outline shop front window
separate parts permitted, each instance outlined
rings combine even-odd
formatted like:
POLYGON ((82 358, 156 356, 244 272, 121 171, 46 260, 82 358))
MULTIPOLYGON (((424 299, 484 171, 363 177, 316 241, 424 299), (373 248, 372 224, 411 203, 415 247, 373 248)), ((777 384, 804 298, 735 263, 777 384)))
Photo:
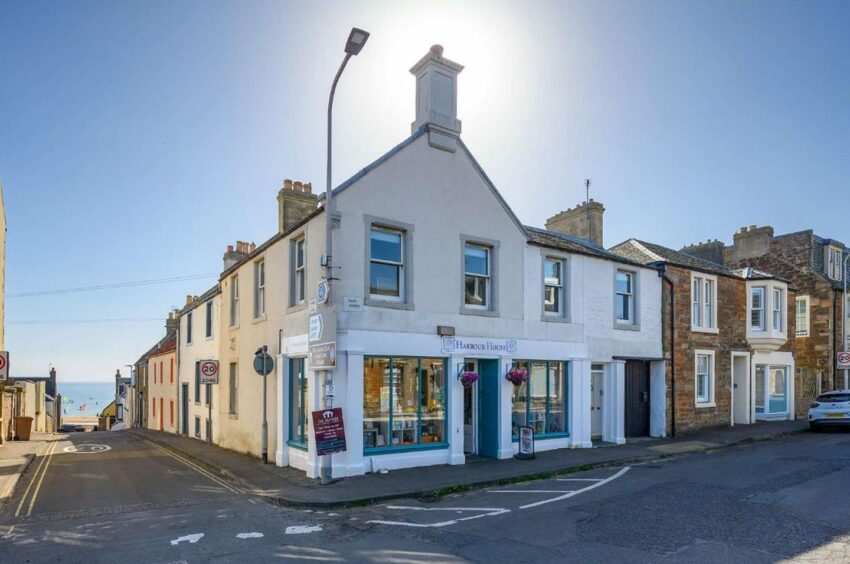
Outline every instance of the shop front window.
POLYGON ((567 412, 566 393, 566 362, 518 361, 515 366, 526 370, 529 375, 528 381, 519 386, 513 386, 512 405, 512 438, 517 439, 520 426, 530 426, 537 437, 542 437, 567 434, 566 416, 567 412))
POLYGON ((364 361, 364 412, 363 427, 364 451, 445 444, 446 382, 445 360, 440 358, 380 357, 367 357, 364 361))
POLYGON ((756 365, 755 397, 755 409, 757 414, 768 415, 781 415, 788 413, 788 372, 785 366, 776 366, 756 365))

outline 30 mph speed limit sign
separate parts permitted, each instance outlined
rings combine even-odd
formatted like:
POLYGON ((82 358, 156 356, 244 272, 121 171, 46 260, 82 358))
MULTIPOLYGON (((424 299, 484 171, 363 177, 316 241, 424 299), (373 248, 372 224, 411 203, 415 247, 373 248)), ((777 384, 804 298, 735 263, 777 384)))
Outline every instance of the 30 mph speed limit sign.
POLYGON ((837 369, 841 370, 850 369, 850 352, 838 352, 837 355, 837 369))
POLYGON ((217 360, 203 360, 199 362, 200 384, 219 384, 219 364, 217 360))
POLYGON ((0 380, 7 380, 9 371, 9 355, 8 351, 0 351, 0 380))

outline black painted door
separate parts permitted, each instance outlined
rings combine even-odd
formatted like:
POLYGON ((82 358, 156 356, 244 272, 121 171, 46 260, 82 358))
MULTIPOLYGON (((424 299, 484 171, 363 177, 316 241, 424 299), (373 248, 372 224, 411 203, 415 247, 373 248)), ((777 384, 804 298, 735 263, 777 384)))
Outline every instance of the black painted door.
POLYGON ((650 389, 649 366, 648 362, 642 361, 626 361, 625 366, 625 437, 640 437, 649 435, 650 414, 650 389))
POLYGON ((188 384, 184 383, 181 388, 182 394, 182 402, 181 409, 182 407, 181 420, 182 434, 188 436, 189 428, 188 409, 189 411, 189 388, 188 384))

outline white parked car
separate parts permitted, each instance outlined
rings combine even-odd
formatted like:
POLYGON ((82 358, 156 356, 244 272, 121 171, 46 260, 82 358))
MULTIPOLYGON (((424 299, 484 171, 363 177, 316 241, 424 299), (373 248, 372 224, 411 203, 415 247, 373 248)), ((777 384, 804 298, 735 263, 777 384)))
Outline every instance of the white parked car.
POLYGON ((814 430, 827 426, 839 426, 843 425, 850 426, 850 390, 834 390, 820 395, 810 406, 808 416, 810 427, 814 430))

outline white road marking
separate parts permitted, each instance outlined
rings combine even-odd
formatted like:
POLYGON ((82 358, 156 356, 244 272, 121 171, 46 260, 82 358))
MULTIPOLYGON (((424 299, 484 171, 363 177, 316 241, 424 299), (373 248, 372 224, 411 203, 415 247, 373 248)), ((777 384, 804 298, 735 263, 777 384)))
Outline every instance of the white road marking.
POLYGON ((482 513, 473 516, 444 521, 436 523, 426 524, 413 523, 397 521, 375 520, 370 520, 366 523, 371 523, 398 526, 404 526, 418 528, 436 528, 443 527, 455 524, 459 522, 471 520, 489 516, 493 516, 509 512, 511 509, 503 508, 431 508, 411 506, 392 506, 386 506, 387 509, 396 510, 427 511, 455 511, 457 514, 465 511, 473 511, 482 513))
POLYGON ((557 478, 556 481, 587 481, 594 482, 603 481, 603 479, 591 478, 557 478))
POLYGON ((544 490, 530 489, 528 490, 490 490, 486 493, 561 493, 559 494, 567 493, 571 493, 571 490, 544 490))
POLYGON ((62 452, 71 453, 78 453, 83 454, 104 452, 112 449, 111 446, 101 444, 83 443, 78 445, 72 445, 64 448, 62 452))
POLYGON ((184 541, 188 541, 191 545, 197 543, 200 539, 204 537, 204 533, 194 533, 196 534, 191 534, 179 537, 176 539, 170 541, 171 545, 175 546, 179 544, 184 541))
POLYGON ((244 533, 240 533, 236 535, 237 538, 242 539, 256 538, 260 538, 264 537, 264 534, 259 532, 248 532, 244 533))
POLYGON ((627 466, 616 473, 609 477, 596 482, 584 488, 567 493, 557 497, 520 506, 520 509, 527 509, 549 503, 569 498, 591 490, 606 484, 611 481, 618 478, 626 473, 631 468, 627 466))
POLYGON ((299 525, 297 526, 290 526, 286 528, 285 534, 305 534, 315 532, 322 532, 322 525, 307 526, 305 525, 299 525))

